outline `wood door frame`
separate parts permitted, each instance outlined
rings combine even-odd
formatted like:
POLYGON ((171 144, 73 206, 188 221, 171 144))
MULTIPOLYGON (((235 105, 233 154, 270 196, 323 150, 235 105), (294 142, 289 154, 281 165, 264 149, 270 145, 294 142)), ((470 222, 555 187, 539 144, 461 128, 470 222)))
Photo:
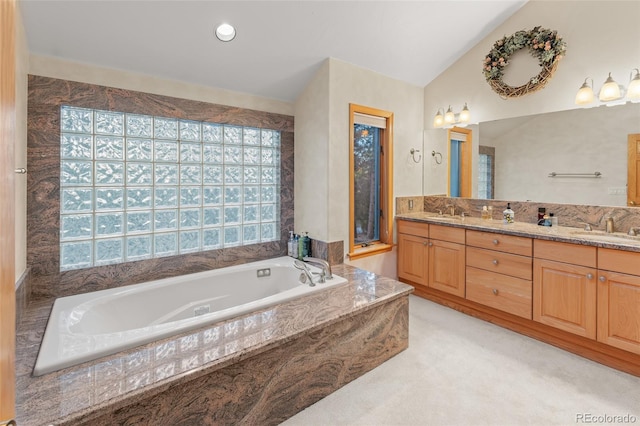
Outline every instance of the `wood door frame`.
POLYGON ((4 424, 15 418, 15 231, 14 227, 15 183, 14 169, 15 163, 14 151, 15 141, 15 100, 16 96, 15 75, 15 40, 16 0, 0 0, 0 53, 1 57, 0 102, 0 424, 4 424))
POLYGON ((447 130, 447 146, 449 158, 448 164, 447 187, 448 196, 451 196, 451 133, 454 132, 465 134, 467 140, 461 144, 460 161, 460 197, 465 198, 472 198, 472 130, 458 127, 454 127, 447 130))
POLYGON ((627 206, 634 207, 640 207, 640 134, 628 134, 628 153, 627 188, 627 206))

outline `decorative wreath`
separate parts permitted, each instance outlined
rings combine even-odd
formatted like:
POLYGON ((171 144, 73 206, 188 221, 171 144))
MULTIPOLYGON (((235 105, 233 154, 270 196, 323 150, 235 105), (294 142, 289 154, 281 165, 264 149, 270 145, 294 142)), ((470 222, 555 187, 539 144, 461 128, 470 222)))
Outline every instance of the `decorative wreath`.
POLYGON ((485 58, 483 64, 483 72, 487 81, 494 91, 503 98, 515 98, 542 89, 551 78, 557 66, 559 60, 566 54, 566 43, 558 36, 556 31, 542 28, 538 26, 529 31, 521 30, 510 36, 506 36, 496 42, 489 53, 485 58), (527 47, 533 57, 537 58, 542 69, 540 73, 532 78, 524 85, 517 87, 509 86, 502 81, 504 70, 509 63, 509 59, 513 53, 527 47))

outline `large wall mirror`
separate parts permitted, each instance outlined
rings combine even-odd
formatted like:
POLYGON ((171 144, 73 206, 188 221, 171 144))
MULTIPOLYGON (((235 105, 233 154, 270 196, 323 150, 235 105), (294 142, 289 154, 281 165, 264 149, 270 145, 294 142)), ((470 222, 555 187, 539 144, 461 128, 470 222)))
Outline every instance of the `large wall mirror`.
MULTIPOLYGON (((477 151, 493 152, 494 167, 493 198, 503 200, 611 206, 627 206, 627 194, 628 134, 640 134, 640 103, 611 106, 603 106, 532 115, 480 123, 474 131, 474 198, 482 197, 483 190, 478 191, 478 183, 487 177, 480 177, 479 162, 483 160, 477 151)), ((438 169, 427 160, 425 166, 425 195, 444 194, 438 181, 438 169)), ((425 142, 438 146, 443 130, 427 131, 425 142)), ((430 152, 430 146, 426 144, 425 149, 430 152)), ((446 171, 446 158, 443 164, 446 171)))

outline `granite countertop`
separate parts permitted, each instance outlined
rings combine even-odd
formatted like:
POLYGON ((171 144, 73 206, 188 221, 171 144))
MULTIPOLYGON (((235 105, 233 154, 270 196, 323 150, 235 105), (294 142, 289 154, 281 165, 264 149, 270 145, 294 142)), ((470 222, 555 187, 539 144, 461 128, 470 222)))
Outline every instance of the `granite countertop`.
POLYGON ((38 377, 31 375, 54 299, 33 301, 26 309, 17 330, 16 368, 17 422, 21 425, 43 425, 71 422, 92 412, 107 413, 163 391, 173 385, 189 381, 262 352, 282 345, 294 339, 346 318, 350 317, 400 297, 406 296, 414 290, 412 286, 347 265, 334 265, 333 273, 348 279, 346 283, 240 317, 204 326, 197 330, 184 333, 89 362, 38 377))
POLYGON ((453 217, 445 215, 441 216, 436 213, 422 212, 395 215, 397 219, 443 225, 481 231, 485 231, 548 240, 622 250, 640 252, 640 236, 629 236, 624 233, 607 233, 598 230, 588 231, 578 228, 560 226, 550 227, 540 226, 536 224, 521 222, 515 222, 511 224, 503 224, 502 220, 485 220, 475 217, 468 217, 462 218, 458 216, 453 217))

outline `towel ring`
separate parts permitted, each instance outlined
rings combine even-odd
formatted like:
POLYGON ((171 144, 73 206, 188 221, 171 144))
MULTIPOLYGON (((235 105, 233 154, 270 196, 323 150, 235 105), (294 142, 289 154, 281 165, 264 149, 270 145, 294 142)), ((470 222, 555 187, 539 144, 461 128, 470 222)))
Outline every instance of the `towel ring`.
POLYGON ((442 162, 442 154, 439 152, 432 151, 432 153, 431 153, 435 160, 437 164, 441 164, 442 162), (439 159, 438 157, 439 155, 439 159))
POLYGON ((420 150, 412 148, 411 147, 410 153, 412 156, 412 158, 415 163, 419 163, 421 160, 422 156, 419 154, 420 150), (415 154, 418 153, 418 159, 416 160, 415 154))

